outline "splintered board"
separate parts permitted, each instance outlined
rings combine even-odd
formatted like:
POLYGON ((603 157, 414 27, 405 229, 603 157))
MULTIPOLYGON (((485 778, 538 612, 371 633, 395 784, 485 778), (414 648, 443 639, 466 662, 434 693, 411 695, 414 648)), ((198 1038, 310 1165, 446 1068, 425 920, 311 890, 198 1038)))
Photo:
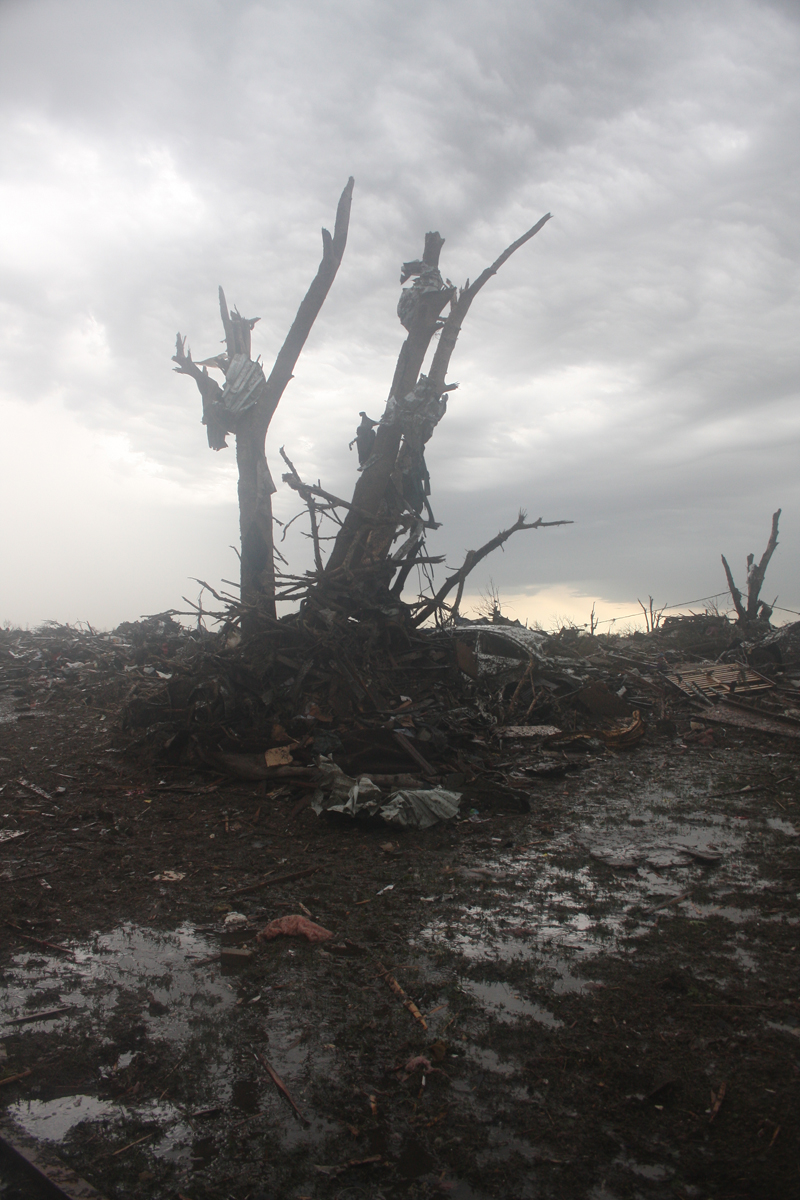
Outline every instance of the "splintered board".
POLYGON ((666 678, 687 695, 696 698, 699 691, 707 699, 734 694, 740 695, 772 689, 774 684, 750 668, 735 664, 696 663, 680 666, 666 674, 666 678))

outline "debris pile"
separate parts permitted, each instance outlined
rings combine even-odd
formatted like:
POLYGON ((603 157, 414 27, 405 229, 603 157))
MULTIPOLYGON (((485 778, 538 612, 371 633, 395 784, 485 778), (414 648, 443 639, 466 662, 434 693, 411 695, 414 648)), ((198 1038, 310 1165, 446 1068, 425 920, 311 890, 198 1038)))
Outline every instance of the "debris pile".
POLYGON ((356 621, 331 611, 262 621, 259 631, 245 636, 230 623, 217 633, 183 628, 168 613, 123 625, 110 634, 50 625, 33 632, 6 629, 0 636, 0 700, 17 720, 32 719, 43 706, 80 703, 106 714, 118 749, 152 765, 181 765, 259 782, 299 796, 331 820, 377 819, 398 827, 421 827, 486 808, 526 811, 540 782, 580 769, 590 755, 623 752, 650 735, 710 746, 745 730, 800 739, 800 622, 746 642, 737 626, 716 614, 670 618, 651 634, 590 636, 575 627, 548 634, 500 622, 460 623, 431 629, 411 627, 400 604, 395 610, 366 612, 356 621))

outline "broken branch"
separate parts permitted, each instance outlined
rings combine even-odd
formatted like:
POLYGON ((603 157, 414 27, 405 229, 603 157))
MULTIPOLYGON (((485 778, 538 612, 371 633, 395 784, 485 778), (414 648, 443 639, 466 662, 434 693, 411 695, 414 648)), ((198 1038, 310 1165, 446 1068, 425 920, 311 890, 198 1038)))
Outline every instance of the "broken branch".
POLYGON ((447 595, 457 584, 462 583, 480 561, 501 545, 517 531, 570 524, 572 520, 561 520, 546 522, 539 518, 534 522, 529 523, 525 521, 526 513, 521 509, 517 520, 511 527, 499 533, 477 551, 468 551, 462 567, 450 576, 431 600, 424 602, 412 620, 415 625, 420 625, 439 608, 447 595))
POLYGON ((253 1053, 257 1060, 267 1072, 276 1086, 288 1101, 298 1117, 304 1124, 309 1125, 310 1123, 303 1115, 284 1083, 269 1063, 259 1052, 254 1050, 253 1053))
POLYGON ((417 1021, 427 1030, 427 1022, 414 1002, 408 998, 406 994, 398 982, 380 962, 377 964, 379 974, 383 977, 386 982, 395 995, 401 1000, 404 1006, 417 1021))

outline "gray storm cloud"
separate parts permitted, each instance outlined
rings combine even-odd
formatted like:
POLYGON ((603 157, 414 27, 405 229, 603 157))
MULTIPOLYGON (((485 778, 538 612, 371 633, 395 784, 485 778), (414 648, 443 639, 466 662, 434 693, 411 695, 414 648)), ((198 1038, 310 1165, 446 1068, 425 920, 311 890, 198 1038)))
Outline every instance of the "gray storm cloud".
MULTIPOLYGON (((262 316, 253 343, 267 361, 275 354, 319 259, 319 226, 331 223, 341 185, 354 173, 356 190, 346 259, 270 431, 269 456, 284 442, 301 470, 341 492, 352 486, 355 464, 347 449, 359 411, 380 412, 403 333, 395 318, 399 262, 418 253, 426 228, 443 232, 445 273, 463 283, 546 210, 555 218, 484 290, 461 337, 451 376, 462 384, 429 450, 434 510, 445 523, 431 547, 451 561, 513 519, 519 505, 544 518, 571 517, 576 525, 514 541, 474 581, 519 594, 557 586, 622 604, 648 592, 669 603, 723 590, 719 551, 738 561, 763 545, 774 508, 784 507, 781 543, 766 588, 800 609, 798 451, 798 148, 800 28, 793 5, 759 3, 500 3, 238 3, 6 2, 0 9, 0 125, 6 150, 0 169, 0 401, 3 413, 4 580, 0 619, 85 618, 104 624, 179 604, 190 576, 232 577, 237 529, 233 456, 208 452, 195 395, 169 368, 175 332, 187 333, 196 355, 219 348, 216 285, 245 312, 262 316)), ((281 489, 275 509, 282 519, 294 512, 292 495, 281 489)), ((293 532, 287 545, 299 564, 307 548, 293 532)))

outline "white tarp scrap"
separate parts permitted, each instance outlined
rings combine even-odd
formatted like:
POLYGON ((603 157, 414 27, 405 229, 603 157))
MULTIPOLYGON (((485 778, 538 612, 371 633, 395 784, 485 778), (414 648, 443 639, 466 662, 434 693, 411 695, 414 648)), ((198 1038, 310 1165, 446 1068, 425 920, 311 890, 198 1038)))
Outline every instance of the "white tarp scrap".
POLYGON ((438 788, 431 789, 404 789, 393 792, 382 806, 379 814, 384 821, 396 827, 425 829, 439 822, 453 819, 458 811, 461 797, 460 793, 438 788))
POLYGON ((377 817, 394 827, 425 829, 439 822, 453 819, 458 811, 462 794, 440 788, 424 789, 399 789, 384 797, 379 787, 365 774, 356 779, 347 776, 331 759, 320 758, 319 768, 327 778, 314 795, 311 806, 317 814, 334 813, 344 816, 364 818, 377 817))

